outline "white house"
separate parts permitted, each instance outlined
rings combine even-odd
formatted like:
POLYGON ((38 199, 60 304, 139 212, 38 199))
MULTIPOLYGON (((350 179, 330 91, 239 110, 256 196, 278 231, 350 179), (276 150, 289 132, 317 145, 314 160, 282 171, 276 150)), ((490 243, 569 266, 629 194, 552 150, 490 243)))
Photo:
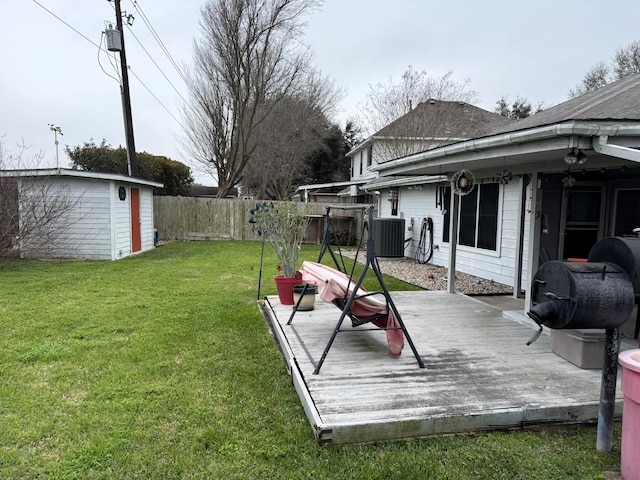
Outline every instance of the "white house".
POLYGON ((497 128, 486 134, 379 163, 371 168, 381 176, 363 187, 380 191, 379 211, 381 217, 404 217, 409 242, 405 255, 412 257, 419 243, 420 225, 426 217, 432 220, 433 257, 431 262, 514 286, 515 296, 528 289, 530 279, 545 260, 585 258, 593 244, 603 237, 614 235, 632 235, 633 229, 640 226, 640 76, 632 75, 620 81, 548 109, 528 118, 497 128), (474 178, 475 189, 470 190, 460 183, 474 178), (462 190, 463 196, 452 194, 452 187, 462 190))
POLYGON ((5 218, 4 232, 13 227, 15 235, 10 241, 13 248, 23 257, 46 257, 114 260, 154 248, 156 242, 153 224, 153 187, 163 187, 160 183, 114 174, 55 168, 57 169, 5 170, 0 172, 5 186, 9 179, 13 179, 13 189, 5 189, 5 197, 10 190, 15 199, 12 203, 18 206, 14 220, 5 218))

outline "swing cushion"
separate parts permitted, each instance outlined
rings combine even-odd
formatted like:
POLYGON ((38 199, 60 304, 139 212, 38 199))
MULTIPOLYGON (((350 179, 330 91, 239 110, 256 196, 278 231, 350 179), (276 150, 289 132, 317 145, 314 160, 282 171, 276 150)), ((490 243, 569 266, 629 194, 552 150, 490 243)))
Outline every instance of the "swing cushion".
POLYGON ((387 329, 388 354, 393 358, 399 358, 404 345, 404 334, 393 311, 389 309, 386 303, 372 296, 363 287, 354 292, 355 283, 348 275, 331 267, 315 262, 304 261, 300 270, 303 281, 310 284, 317 285, 320 298, 326 302, 333 302, 342 310, 351 294, 356 296, 350 307, 349 317, 354 316, 360 321, 355 325, 364 323, 370 320, 376 327, 387 329))

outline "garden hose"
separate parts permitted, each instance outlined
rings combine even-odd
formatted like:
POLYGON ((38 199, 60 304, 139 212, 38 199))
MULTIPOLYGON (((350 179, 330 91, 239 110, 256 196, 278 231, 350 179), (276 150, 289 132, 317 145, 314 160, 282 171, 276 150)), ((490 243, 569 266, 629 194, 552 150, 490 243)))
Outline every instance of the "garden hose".
POLYGON ((429 262, 433 255, 433 221, 431 217, 423 218, 418 246, 417 247, 414 258, 416 263, 421 264, 425 264, 429 262), (428 242, 426 241, 428 236, 428 242))

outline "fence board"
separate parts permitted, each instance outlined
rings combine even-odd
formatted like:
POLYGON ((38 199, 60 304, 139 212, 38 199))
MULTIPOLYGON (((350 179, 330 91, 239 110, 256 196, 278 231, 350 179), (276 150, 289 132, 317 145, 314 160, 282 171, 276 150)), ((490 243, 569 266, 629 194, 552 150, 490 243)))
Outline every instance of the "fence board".
MULTIPOLYGON (((249 222, 250 210, 256 206, 256 200, 227 199, 171 196, 154 196, 154 226, 158 231, 159 240, 258 240, 259 238, 249 222)), ((321 239, 321 230, 325 223, 317 218, 326 215, 326 203, 297 203, 299 210, 305 214, 315 217, 307 231, 305 242, 314 243, 321 239)), ((349 235, 353 242, 359 240, 363 218, 361 211, 334 210, 332 214, 340 228, 349 230, 349 235), (338 217, 346 217, 342 222, 338 217)))

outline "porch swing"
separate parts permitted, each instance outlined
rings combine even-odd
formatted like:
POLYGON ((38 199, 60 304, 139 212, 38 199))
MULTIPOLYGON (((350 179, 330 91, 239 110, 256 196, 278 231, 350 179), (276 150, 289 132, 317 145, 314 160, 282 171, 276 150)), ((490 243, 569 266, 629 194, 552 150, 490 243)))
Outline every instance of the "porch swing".
POLYGON ((425 367, 392 299, 384 281, 375 252, 373 230, 373 205, 350 205, 340 206, 334 205, 326 207, 325 226, 321 248, 317 262, 304 261, 299 271, 304 282, 303 292, 294 306, 287 325, 291 325, 306 290, 311 285, 317 285, 320 298, 324 301, 333 303, 340 311, 339 319, 313 373, 318 374, 338 333, 347 332, 341 328, 346 316, 350 318, 352 327, 360 327, 367 324, 372 324, 379 328, 360 328, 359 331, 378 330, 386 331, 389 357, 396 358, 400 357, 406 339, 420 368, 425 367), (336 244, 338 253, 334 252, 331 239, 333 231, 331 210, 361 210, 366 217, 363 221, 361 233, 351 271, 347 271, 340 246, 336 244), (376 292, 368 292, 361 286, 369 269, 374 272, 381 289, 376 292), (358 279, 354 281, 355 268, 365 235, 367 236, 366 260, 358 279), (320 263, 327 252, 333 260, 335 268, 320 263), (384 300, 378 299, 375 295, 382 295, 384 300))

